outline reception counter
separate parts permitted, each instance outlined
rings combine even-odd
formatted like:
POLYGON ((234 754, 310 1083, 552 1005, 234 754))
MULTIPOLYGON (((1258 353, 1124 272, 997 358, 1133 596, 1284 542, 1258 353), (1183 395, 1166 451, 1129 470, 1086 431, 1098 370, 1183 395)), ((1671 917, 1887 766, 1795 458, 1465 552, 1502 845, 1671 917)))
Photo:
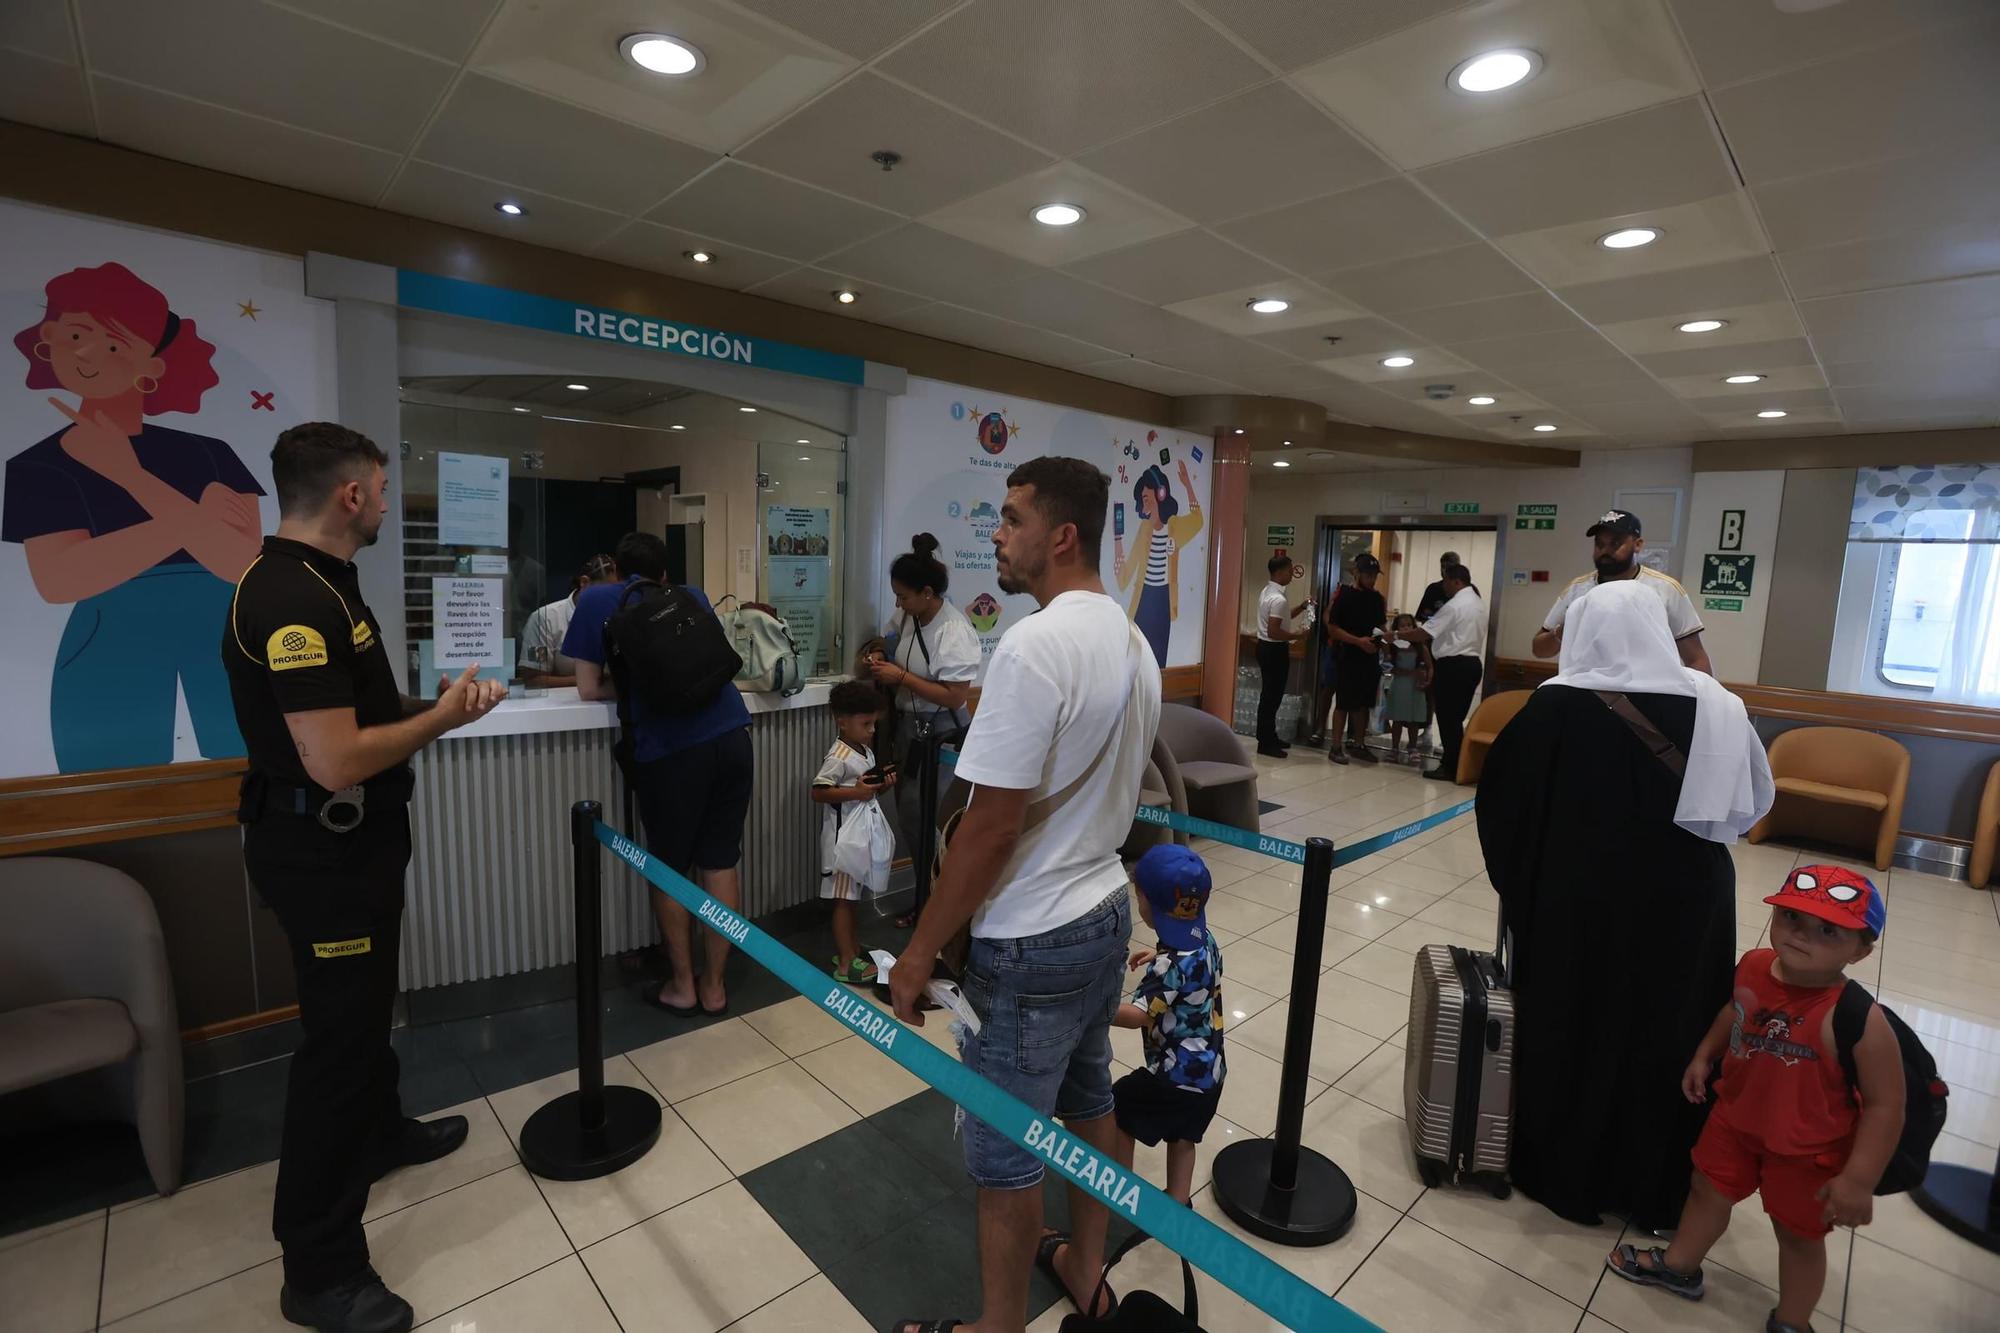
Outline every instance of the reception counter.
MULTIPOLYGON (((613 827, 625 828, 624 787, 612 755, 618 724, 613 704, 581 700, 573 689, 532 692, 511 698, 478 722, 449 735, 417 755, 412 809, 414 848, 405 925, 401 985, 414 988, 485 978, 560 964, 575 959, 569 810, 575 800, 597 799, 613 827)), ((744 834, 744 911, 753 917, 817 897, 818 821, 808 788, 832 736, 827 684, 813 684, 791 698, 745 692, 755 759, 753 799, 744 834)), ((604 856, 603 953, 641 947, 657 938, 647 885, 614 857, 604 856)))

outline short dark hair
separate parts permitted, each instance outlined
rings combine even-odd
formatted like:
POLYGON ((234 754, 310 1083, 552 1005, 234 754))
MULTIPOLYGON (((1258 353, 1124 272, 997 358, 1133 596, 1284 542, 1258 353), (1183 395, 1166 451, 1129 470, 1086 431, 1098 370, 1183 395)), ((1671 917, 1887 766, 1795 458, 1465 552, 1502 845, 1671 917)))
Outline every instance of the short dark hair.
POLYGON ((927 589, 941 595, 947 591, 949 580, 948 569, 934 557, 940 546, 938 539, 930 533, 920 533, 911 538, 911 550, 898 556, 892 561, 889 572, 891 580, 913 590, 921 591, 927 589))
POLYGON ((1460 563, 1453 563, 1445 568, 1443 572, 1444 577, 1456 582, 1464 583, 1468 585, 1472 583, 1471 573, 1468 567, 1460 563))
POLYGON ((636 576, 657 581, 663 579, 666 571, 668 556, 666 544, 662 538, 647 532, 631 532, 620 538, 614 550, 614 558, 618 571, 625 577, 636 576))
POLYGON ((1441 564, 1446 565, 1455 565, 1460 563, 1460 557, 1458 553, 1454 551, 1447 551, 1441 554, 1440 559, 1441 564))
POLYGON ((372 440, 344 426, 328 422, 307 422, 291 427, 278 436, 271 453, 272 471, 282 516, 318 514, 333 486, 365 476, 371 466, 386 466, 389 457, 372 440))
POLYGON ((1051 525, 1073 524, 1077 530, 1080 553, 1086 563, 1095 567, 1100 561, 1105 516, 1109 503, 1109 478, 1091 463, 1078 457, 1046 456, 1022 464, 1007 478, 1008 487, 1033 487, 1035 508, 1051 525))
POLYGON ((1295 562, 1287 555, 1281 553, 1272 555, 1267 563, 1267 568, 1270 574, 1274 575, 1295 562))
POLYGON ((833 686, 829 694, 828 707, 835 717, 863 715, 875 716, 884 710, 883 697, 873 684, 857 679, 840 682, 833 686))

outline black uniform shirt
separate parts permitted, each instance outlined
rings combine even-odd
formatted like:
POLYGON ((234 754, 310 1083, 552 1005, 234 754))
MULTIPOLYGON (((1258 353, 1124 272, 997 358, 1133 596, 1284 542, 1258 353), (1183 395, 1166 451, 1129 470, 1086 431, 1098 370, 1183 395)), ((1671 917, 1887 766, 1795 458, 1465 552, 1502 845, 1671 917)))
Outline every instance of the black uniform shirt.
POLYGON ((298 754, 283 714, 351 706, 360 728, 393 722, 404 716, 400 689, 373 617, 362 600, 355 566, 305 544, 272 536, 265 538, 261 553, 239 581, 221 646, 235 711, 253 772, 281 782, 314 787, 298 754))
MULTIPOLYGON (((1366 589, 1356 585, 1342 585, 1337 591, 1328 612, 1328 621, 1350 634, 1365 638, 1386 622, 1386 605, 1384 597, 1378 589, 1366 589)), ((1377 648, 1360 649, 1346 643, 1336 645, 1342 658, 1360 666, 1373 663, 1377 656, 1377 648)))

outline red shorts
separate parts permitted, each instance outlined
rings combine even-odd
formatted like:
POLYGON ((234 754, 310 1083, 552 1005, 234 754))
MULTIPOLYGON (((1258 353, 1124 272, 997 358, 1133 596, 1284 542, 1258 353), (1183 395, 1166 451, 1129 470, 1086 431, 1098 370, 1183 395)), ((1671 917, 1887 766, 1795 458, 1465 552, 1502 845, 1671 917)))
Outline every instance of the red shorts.
POLYGON ((1766 1214, 1795 1233, 1810 1238, 1824 1237, 1832 1229, 1824 1219, 1824 1204, 1817 1193, 1838 1174, 1846 1159, 1845 1150, 1806 1156, 1790 1156, 1767 1152, 1761 1140, 1729 1125, 1718 1115, 1711 1115, 1694 1149, 1693 1166, 1726 1198, 1735 1203, 1759 1191, 1766 1214))

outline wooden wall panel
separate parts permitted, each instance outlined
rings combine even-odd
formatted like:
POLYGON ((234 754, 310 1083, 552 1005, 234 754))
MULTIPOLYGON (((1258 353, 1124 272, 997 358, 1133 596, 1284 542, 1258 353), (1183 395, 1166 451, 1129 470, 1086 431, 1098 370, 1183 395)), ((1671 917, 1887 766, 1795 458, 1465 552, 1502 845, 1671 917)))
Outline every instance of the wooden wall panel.
POLYGON ((219 760, 0 781, 0 856, 47 852, 79 846, 234 825, 244 760, 219 760))

